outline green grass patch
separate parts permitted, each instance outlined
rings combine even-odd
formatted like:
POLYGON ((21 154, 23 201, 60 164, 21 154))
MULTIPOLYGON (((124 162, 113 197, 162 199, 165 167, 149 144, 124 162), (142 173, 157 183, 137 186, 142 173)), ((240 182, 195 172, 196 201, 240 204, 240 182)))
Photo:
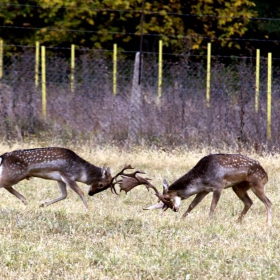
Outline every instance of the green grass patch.
MULTIPOLYGON (((280 246, 279 242, 280 222, 280 207, 279 180, 280 158, 277 154, 264 156, 250 155, 259 160, 268 173, 269 181, 266 187, 266 193, 273 203, 273 224, 271 228, 266 227, 266 211, 264 205, 250 192, 254 204, 247 214, 242 225, 235 222, 243 207, 242 203, 229 188, 224 191, 218 205, 213 219, 209 220, 208 216, 212 195, 208 195, 186 219, 180 219, 192 199, 183 202, 179 213, 158 210, 145 212, 141 208, 158 201, 152 191, 148 192, 144 187, 138 187, 126 195, 122 192, 118 197, 108 190, 87 199, 90 211, 85 211, 83 203, 77 195, 70 190, 67 199, 45 208, 38 208, 41 202, 60 195, 56 182, 36 179, 20 182, 15 188, 27 197, 29 203, 26 207, 16 198, 1 188, 0 227, 0 279, 146 279, 277 279, 280 274, 280 246)), ((153 183, 161 188, 162 178, 166 178, 171 182, 188 171, 206 153, 185 151, 181 149, 177 151, 167 152, 150 149, 137 149, 127 152, 115 147, 78 148, 70 147, 88 161, 99 166, 104 164, 111 167, 113 173, 119 171, 126 162, 147 172, 147 176, 153 179, 153 183)), ((9 148, 4 146, 0 149, 3 153, 19 147, 9 148)), ((87 187, 80 184, 83 190, 87 192, 87 187)))

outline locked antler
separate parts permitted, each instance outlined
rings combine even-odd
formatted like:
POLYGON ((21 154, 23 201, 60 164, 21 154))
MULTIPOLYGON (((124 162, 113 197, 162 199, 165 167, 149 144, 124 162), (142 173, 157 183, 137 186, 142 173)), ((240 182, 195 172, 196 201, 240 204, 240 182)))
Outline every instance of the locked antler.
POLYGON ((119 183, 121 190, 125 191, 126 193, 131 190, 135 187, 140 185, 144 185, 149 191, 149 188, 153 189, 155 192, 156 196, 161 196, 161 195, 155 186, 150 183, 149 180, 152 180, 148 178, 144 178, 138 175, 139 173, 142 174, 146 174, 143 172, 135 172, 132 174, 128 174, 131 176, 122 176, 122 178, 119 183))
MULTIPOLYGON (((158 198, 164 205, 163 209, 166 210, 169 208, 173 208, 173 205, 168 201, 163 196, 154 185, 149 182, 152 179, 146 178, 142 178, 144 177, 139 176, 139 174, 144 174, 146 173, 138 170, 132 173, 126 174, 123 171, 127 169, 134 169, 129 165, 124 168, 119 174, 118 172, 118 176, 121 175, 121 179, 116 181, 115 184, 118 183, 120 186, 120 191, 125 191, 126 193, 130 191, 137 186, 142 185, 146 186, 146 187, 149 191, 149 187, 155 191, 155 194, 158 198)), ((117 177, 116 175, 115 178, 117 177)))
POLYGON ((134 169, 134 168, 130 166, 132 165, 125 165, 123 169, 112 178, 111 183, 111 191, 115 193, 116 195, 117 193, 117 192, 115 188, 116 183, 117 184, 121 184, 121 183, 123 179, 117 180, 117 176, 118 177, 120 176, 129 178, 130 177, 135 177, 137 173, 141 173, 143 174, 145 173, 140 171, 136 171, 132 173, 127 174, 123 171, 130 169, 134 169))

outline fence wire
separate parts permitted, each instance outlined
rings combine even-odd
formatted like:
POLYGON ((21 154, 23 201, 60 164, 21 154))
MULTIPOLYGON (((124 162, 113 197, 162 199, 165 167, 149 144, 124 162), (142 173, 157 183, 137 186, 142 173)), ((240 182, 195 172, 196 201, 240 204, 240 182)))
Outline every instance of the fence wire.
MULTIPOLYGON (((278 67, 273 67, 272 100, 272 138, 267 140, 267 68, 266 61, 261 61, 259 110, 255 113, 255 62, 242 59, 226 64, 217 59, 212 60, 210 108, 206 106, 206 62, 193 62, 187 57, 175 61, 163 60, 162 98, 158 99, 158 64, 156 56, 147 54, 143 57, 141 87, 142 100, 138 111, 140 115, 139 141, 161 145, 186 145, 192 147, 212 146, 216 148, 233 147, 251 147, 257 150, 274 150, 279 149, 280 124, 279 120, 280 104, 280 85, 279 80, 280 72, 278 67)), ((1 104, 0 121, 0 137, 4 140, 9 140, 27 137, 49 137, 68 140, 91 139, 102 142, 116 141, 125 142, 128 136, 134 61, 120 56, 117 62, 117 95, 113 97, 113 64, 112 57, 100 52, 81 50, 75 58, 74 91, 71 91, 71 72, 70 59, 58 49, 51 51, 47 50, 46 64, 47 118, 42 117, 41 85, 35 87, 35 55, 33 50, 5 57, 3 65, 3 76, 0 82, 0 100, 1 104)))

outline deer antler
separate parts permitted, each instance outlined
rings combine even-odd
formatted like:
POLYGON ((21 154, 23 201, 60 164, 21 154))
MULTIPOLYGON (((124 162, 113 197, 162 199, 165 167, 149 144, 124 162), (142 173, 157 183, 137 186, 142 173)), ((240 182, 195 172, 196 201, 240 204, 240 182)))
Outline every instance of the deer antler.
POLYGON ((155 191, 155 194, 158 198, 164 205, 163 208, 164 211, 168 209, 169 208, 173 208, 173 205, 167 200, 164 197, 158 190, 154 185, 149 182, 150 178, 144 178, 138 175, 139 174, 145 174, 144 172, 140 171, 135 171, 134 173, 128 174, 123 174, 121 179, 117 182, 120 186, 121 191, 125 191, 126 193, 128 192, 137 186, 141 185, 145 185, 149 191, 149 187, 155 191))
POLYGON ((122 176, 122 179, 118 181, 121 189, 121 191, 125 191, 126 193, 133 189, 135 187, 141 185, 145 185, 147 188, 148 189, 149 187, 154 189, 157 195, 158 194, 159 194, 158 190, 151 184, 149 183, 151 182, 147 181, 152 179, 140 177, 138 174, 140 173, 142 174, 146 174, 143 172, 138 172, 140 171, 136 172, 122 176))
POLYGON ((117 194, 115 187, 116 184, 119 184, 120 188, 120 191, 125 191, 126 193, 130 191, 137 186, 142 185, 146 186, 147 189, 151 188, 155 191, 155 195, 159 198, 158 199, 165 205, 162 207, 164 211, 168 209, 169 208, 173 209, 173 205, 167 200, 164 197, 158 190, 154 185, 148 181, 152 179, 140 177, 139 174, 144 174, 146 173, 138 170, 137 170, 132 173, 124 173, 125 170, 130 169, 135 169, 130 165, 126 165, 123 169, 112 178, 111 183, 111 191, 117 194), (117 179, 118 176, 121 176, 122 178, 118 180, 117 179))
POLYGON ((132 165, 125 165, 123 169, 114 176, 111 181, 111 191, 115 193, 116 195, 117 193, 115 187, 116 184, 120 184, 121 183, 123 179, 119 180, 117 180, 117 177, 120 176, 125 177, 123 176, 128 177, 135 177, 137 173, 141 173, 144 174, 144 172, 138 171, 133 172, 135 173, 128 174, 124 173, 125 170, 130 169, 134 169, 134 168, 130 166, 132 165))

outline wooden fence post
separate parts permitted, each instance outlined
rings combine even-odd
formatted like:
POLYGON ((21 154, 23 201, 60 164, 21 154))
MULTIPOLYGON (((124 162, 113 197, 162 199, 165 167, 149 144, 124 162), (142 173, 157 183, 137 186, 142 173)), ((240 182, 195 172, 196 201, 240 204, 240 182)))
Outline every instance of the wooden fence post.
POLYGON ((73 92, 74 94, 75 88, 75 46, 73 43, 71 46, 71 80, 70 84, 71 92, 73 92))
POLYGON ((117 93, 117 44, 114 44, 113 47, 113 95, 116 95, 117 93))
POLYGON ((206 86, 206 106, 209 107, 210 107, 210 86, 211 70, 211 43, 208 43, 207 46, 207 69, 206 86))
POLYGON ((136 53, 134 69, 133 81, 131 97, 130 106, 129 126, 128 129, 128 145, 133 144, 139 144, 140 133, 141 119, 141 111, 140 113, 142 103, 141 88, 141 84, 139 84, 139 72, 140 56, 140 52, 136 53))
POLYGON ((3 51, 4 53, 3 48, 3 41, 4 40, 0 39, 0 80, 3 76, 3 51))
POLYGON ((272 54, 270 53, 268 53, 268 66, 267 89, 267 140, 270 140, 271 138, 271 115, 272 107, 271 109, 272 97, 272 85, 271 87, 272 81, 272 54))
POLYGON ((255 94, 255 112, 258 112, 259 104, 259 96, 260 80, 260 51, 258 48, 256 51, 256 82, 255 87, 256 85, 255 94))
POLYGON ((45 52, 45 46, 42 46, 41 49, 41 74, 42 92, 42 115, 45 119, 46 115, 46 109, 47 105, 46 94, 46 69, 45 52))
POLYGON ((162 94, 162 40, 159 40, 159 49, 158 66, 158 98, 161 98, 162 94))
POLYGON ((40 58, 39 60, 40 52, 40 44, 37 40, 36 42, 35 55, 35 86, 38 87, 39 83, 39 66, 40 58))

